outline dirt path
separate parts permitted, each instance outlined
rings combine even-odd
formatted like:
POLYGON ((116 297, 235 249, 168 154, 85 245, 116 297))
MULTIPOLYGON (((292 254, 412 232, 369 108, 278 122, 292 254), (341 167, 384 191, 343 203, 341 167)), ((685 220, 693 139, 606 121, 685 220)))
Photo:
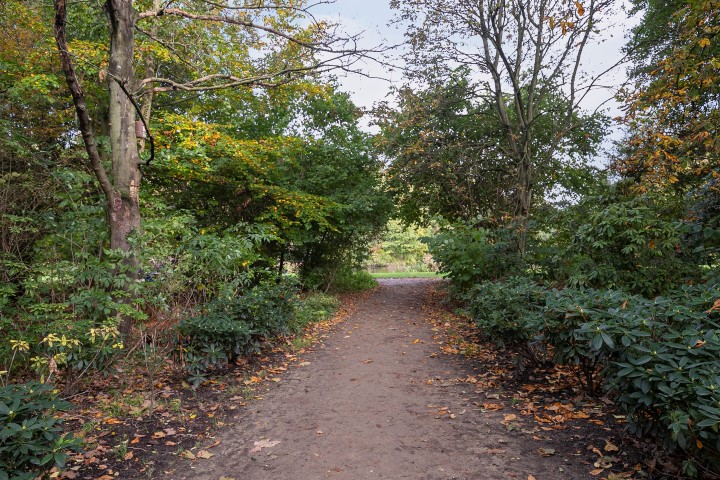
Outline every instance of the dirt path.
MULTIPOLYGON (((179 460, 172 478, 258 480, 284 479, 295 480, 334 478, 341 479, 533 479, 541 480, 590 478, 580 456, 565 457, 560 454, 544 457, 538 454, 539 442, 520 432, 508 432, 502 423, 503 413, 486 411, 481 408, 486 398, 465 384, 448 380, 467 377, 471 368, 460 359, 441 354, 423 304, 433 283, 427 279, 385 281, 347 321, 337 326, 324 342, 324 346, 302 357, 300 366, 293 368, 258 401, 236 417, 218 438, 221 442, 210 459, 193 461, 179 460)), ((558 431, 552 442, 572 441, 569 433, 558 431)))

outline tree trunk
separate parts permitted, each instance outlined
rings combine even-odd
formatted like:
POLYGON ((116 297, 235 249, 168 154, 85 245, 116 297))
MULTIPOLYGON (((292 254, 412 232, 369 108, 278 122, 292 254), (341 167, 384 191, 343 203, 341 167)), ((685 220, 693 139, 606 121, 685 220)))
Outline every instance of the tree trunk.
MULTIPOLYGON (((110 19, 111 34, 110 64, 108 69, 110 100, 108 119, 111 144, 112 176, 107 175, 97 145, 83 91, 76 74, 68 48, 65 29, 66 23, 66 0, 54 0, 55 13, 54 30, 62 67, 78 116, 78 123, 91 165, 105 195, 108 212, 111 248, 129 251, 128 236, 140 228, 139 194, 140 174, 135 132, 135 109, 126 91, 131 91, 135 80, 133 69, 134 32, 134 15, 131 0, 107 0, 106 8, 110 19)), ((130 317, 121 318, 120 330, 125 336, 131 331, 132 323, 130 317)), ((131 256, 128 261, 130 278, 137 274, 137 260, 131 256)))
POLYGON ((525 147, 522 153, 518 170, 515 205, 514 219, 517 232, 517 248, 521 256, 524 256, 527 245, 528 224, 530 215, 532 196, 532 156, 528 147, 525 147))
MULTIPOLYGON (((115 193, 110 206, 109 218, 110 222, 110 248, 129 251, 128 237, 134 232, 140 229, 139 191, 141 176, 139 168, 140 160, 137 149, 137 142, 135 130, 135 108, 125 91, 133 91, 136 81, 133 67, 135 14, 131 0, 107 0, 106 6, 111 28, 110 59, 108 70, 110 96, 109 115, 112 164, 112 175, 115 193)), ((131 259, 131 264, 136 264, 135 260, 131 259)))

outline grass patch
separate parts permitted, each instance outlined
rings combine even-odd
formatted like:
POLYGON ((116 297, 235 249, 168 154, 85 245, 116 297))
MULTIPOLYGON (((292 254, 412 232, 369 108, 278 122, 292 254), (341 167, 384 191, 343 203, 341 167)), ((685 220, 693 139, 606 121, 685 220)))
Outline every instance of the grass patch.
POLYGON ((434 277, 441 278, 445 276, 437 272, 383 272, 381 273, 371 273, 370 275, 374 278, 419 278, 434 277))

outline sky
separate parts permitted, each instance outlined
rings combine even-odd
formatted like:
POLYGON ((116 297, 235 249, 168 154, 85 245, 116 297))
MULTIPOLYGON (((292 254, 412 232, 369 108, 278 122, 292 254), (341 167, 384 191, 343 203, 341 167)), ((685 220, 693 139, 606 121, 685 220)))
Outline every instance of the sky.
MULTIPOLYGON (((361 48, 374 48, 380 45, 396 45, 403 42, 403 31, 387 25, 393 19, 393 12, 389 5, 389 0, 337 0, 332 3, 320 5, 312 10, 315 14, 329 19, 342 25, 347 34, 361 34, 362 39, 361 48)), ((355 103, 359 106, 365 108, 370 108, 373 104, 386 98, 393 84, 399 85, 403 77, 398 71, 392 72, 386 67, 374 62, 366 62, 362 66, 370 76, 379 78, 370 78, 357 74, 339 75, 338 79, 342 90, 350 93, 355 103)))
MULTIPOLYGON (((319 5, 312 10, 316 15, 340 23, 346 32, 351 34, 362 33, 361 47, 370 48, 383 43, 391 45, 403 43, 403 31, 395 26, 387 26, 395 14, 389 5, 389 0, 336 0, 335 2, 319 5)), ((370 108, 374 103, 387 99, 392 85, 401 85, 403 76, 397 71, 391 71, 385 66, 375 63, 366 63, 362 68, 371 76, 387 78, 391 81, 365 77, 357 74, 340 75, 338 79, 342 91, 348 92, 357 105, 364 108, 370 108)), ((595 70, 601 71, 618 60, 621 56, 620 51, 625 42, 625 35, 629 28, 637 23, 637 19, 629 18, 621 9, 616 15, 616 20, 607 30, 608 40, 601 45, 591 45, 586 52, 587 63, 595 70)), ((612 95, 605 91, 589 96, 585 109, 594 109, 598 104, 607 100, 612 95)), ((625 79, 624 68, 617 68, 614 74, 605 78, 606 83, 619 86, 625 79)), ((606 104, 608 114, 612 117, 620 114, 619 105, 613 100, 606 104)), ((619 138, 619 132, 615 132, 612 137, 619 138)))

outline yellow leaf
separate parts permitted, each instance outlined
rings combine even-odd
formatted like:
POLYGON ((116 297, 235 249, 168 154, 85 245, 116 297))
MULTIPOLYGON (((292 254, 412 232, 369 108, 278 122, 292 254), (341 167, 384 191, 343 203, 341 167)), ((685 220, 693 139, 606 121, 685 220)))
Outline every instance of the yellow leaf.
POLYGON ((710 45, 711 43, 709 39, 707 38, 701 38, 698 43, 701 48, 704 48, 710 45))

